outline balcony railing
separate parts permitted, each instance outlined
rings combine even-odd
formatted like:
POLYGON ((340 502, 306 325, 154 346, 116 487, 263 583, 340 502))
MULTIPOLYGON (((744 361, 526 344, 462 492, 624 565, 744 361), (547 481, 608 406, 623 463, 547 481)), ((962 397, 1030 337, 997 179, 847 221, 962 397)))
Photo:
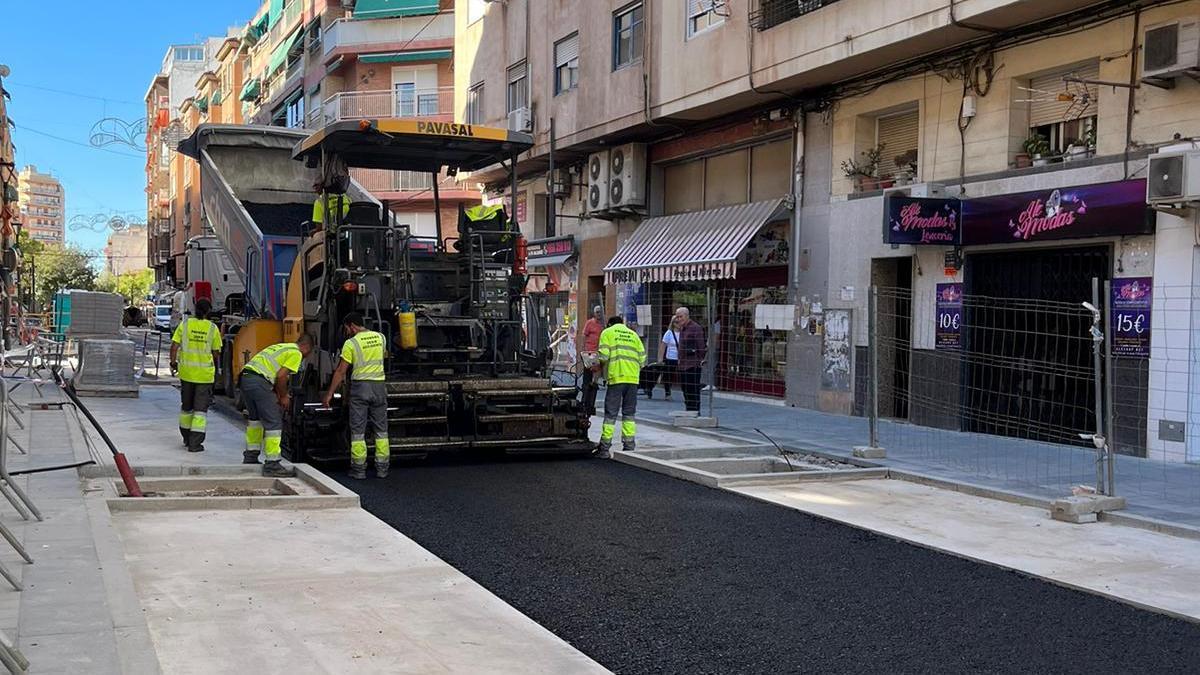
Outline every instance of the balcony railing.
POLYGON ((368 47, 372 45, 399 44, 418 41, 444 39, 452 39, 454 35, 454 11, 447 11, 440 14, 431 20, 426 16, 422 16, 364 20, 340 19, 333 22, 325 31, 322 40, 324 54, 328 54, 341 47, 368 47))
POLYGON ((283 9, 280 17, 268 32, 268 36, 265 42, 269 49, 274 49, 281 39, 289 34, 292 28, 295 26, 301 15, 303 2, 300 0, 291 0, 283 9))
POLYGON ((763 31, 788 21, 799 17, 836 2, 838 0, 758 0, 757 8, 751 12, 750 19, 751 25, 759 31, 763 31))
MULTIPOLYGON (((351 176, 366 189, 372 192, 415 192, 432 190, 433 183, 430 174, 422 172, 402 171, 397 171, 381 169, 351 169, 351 176)), ((439 187, 446 183, 443 179, 439 187)))
POLYGON ((452 86, 424 89, 414 89, 398 88, 394 90, 349 92, 336 93, 325 100, 320 109, 309 112, 307 123, 310 128, 319 128, 334 121, 402 117, 450 116, 453 112, 454 90, 452 86))

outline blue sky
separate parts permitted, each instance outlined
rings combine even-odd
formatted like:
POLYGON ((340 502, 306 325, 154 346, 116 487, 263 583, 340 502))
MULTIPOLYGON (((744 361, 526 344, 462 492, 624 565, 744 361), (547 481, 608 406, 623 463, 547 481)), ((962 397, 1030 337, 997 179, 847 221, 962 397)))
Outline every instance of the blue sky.
MULTIPOLYGON (((187 43, 211 35, 223 35, 228 26, 246 22, 260 4, 255 0, 204 0, 198 3, 175 0, 127 0, 123 2, 72 0, 59 4, 51 15, 43 3, 3 1, 3 23, 9 27, 0 46, 0 63, 10 66, 12 73, 4 82, 11 95, 9 114, 16 124, 17 165, 35 164, 40 171, 54 173, 65 185, 68 216, 130 212, 145 220, 145 153, 123 145, 111 145, 104 151, 88 147, 92 126, 103 117, 117 117, 131 121, 144 116, 143 98, 169 43, 187 43)), ((108 234, 68 228, 67 241, 91 249, 102 249, 108 234)))

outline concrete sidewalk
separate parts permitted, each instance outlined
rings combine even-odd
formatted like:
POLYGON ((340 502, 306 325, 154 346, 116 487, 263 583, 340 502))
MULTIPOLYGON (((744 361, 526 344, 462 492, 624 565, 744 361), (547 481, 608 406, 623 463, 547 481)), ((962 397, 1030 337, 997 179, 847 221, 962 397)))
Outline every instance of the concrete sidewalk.
MULTIPOLYGON (((1048 498, 1064 497, 1072 486, 1095 484, 1095 453, 1085 448, 980 434, 948 431, 885 420, 880 422, 880 442, 888 454, 879 464, 946 479, 1048 498)), ((763 438, 753 430, 759 428, 781 444, 794 449, 818 450, 849 457, 853 447, 868 443, 868 424, 865 418, 830 414, 782 405, 781 401, 717 394, 713 404, 722 434, 761 444, 763 438)), ((1115 473, 1118 494, 1128 498, 1128 513, 1200 528, 1200 466, 1118 455, 1115 473)), ((651 401, 641 396, 637 415, 642 419, 670 425, 672 412, 684 409, 680 394, 665 401, 660 387, 651 401)), ((702 398, 702 410, 708 414, 708 392, 702 398)))
MULTIPOLYGON (((600 666, 395 530, 358 508, 110 512, 106 503, 115 497, 112 478, 80 479, 72 469, 20 478, 46 515, 45 523, 25 523, 10 509, 0 512, 0 519, 18 532, 36 559, 36 565, 22 565, 12 549, 0 547, 0 560, 25 577, 25 592, 0 590, 0 627, 13 636, 31 661, 34 673, 149 673, 278 672, 331 673, 354 672, 606 672, 600 666)), ((241 461, 243 424, 228 412, 211 414, 205 453, 188 454, 177 432, 178 390, 170 385, 142 386, 140 399, 84 398, 85 403, 135 468, 233 465, 241 461)), ((11 458, 10 469, 68 463, 87 458, 86 446, 70 411, 32 411, 32 424, 19 439, 32 456, 11 458)), ((62 392, 45 386, 46 398, 59 401, 62 392)), ((100 445, 99 463, 112 465, 106 448, 100 445)), ((33 388, 22 388, 22 396, 35 396, 33 388)))

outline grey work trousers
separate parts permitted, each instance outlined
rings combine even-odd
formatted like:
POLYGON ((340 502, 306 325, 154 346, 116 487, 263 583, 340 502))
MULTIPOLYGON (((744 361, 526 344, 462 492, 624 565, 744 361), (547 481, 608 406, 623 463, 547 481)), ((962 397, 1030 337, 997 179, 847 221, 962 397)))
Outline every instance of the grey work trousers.
POLYGON ((385 459, 389 456, 388 448, 387 390, 386 383, 381 381, 352 381, 350 387, 350 397, 349 420, 351 439, 351 454, 352 462, 366 462, 366 446, 365 441, 369 422, 375 442, 375 452, 376 460, 385 459))
POLYGON ((181 380, 181 399, 180 431, 189 449, 196 450, 200 449, 205 438, 207 422, 207 413, 212 399, 214 385, 210 383, 195 383, 181 380))

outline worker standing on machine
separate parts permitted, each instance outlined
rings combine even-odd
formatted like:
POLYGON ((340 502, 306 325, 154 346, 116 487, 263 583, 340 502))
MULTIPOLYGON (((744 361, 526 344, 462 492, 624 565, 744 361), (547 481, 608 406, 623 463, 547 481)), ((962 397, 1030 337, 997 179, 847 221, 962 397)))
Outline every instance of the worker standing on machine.
POLYGON ((350 477, 365 480, 367 455, 366 430, 369 420, 375 439, 375 464, 377 477, 387 477, 390 460, 390 448, 388 435, 387 402, 384 361, 386 346, 383 334, 365 329, 363 317, 357 312, 351 312, 344 317, 343 326, 347 339, 343 345, 340 362, 334 373, 331 384, 324 397, 323 404, 326 408, 331 406, 333 395, 341 386, 352 366, 349 411, 351 468, 350 477))
POLYGON ((605 369, 607 385, 604 403, 604 417, 598 451, 600 457, 609 458, 618 413, 621 417, 622 443, 624 451, 631 452, 635 449, 637 395, 640 379, 640 372, 646 361, 645 347, 640 336, 625 325, 621 316, 614 316, 608 320, 608 327, 600 334, 598 354, 599 361, 605 369))
POLYGON ((337 213, 339 209, 343 218, 348 214, 350 206, 350 200, 346 193, 346 183, 336 179, 327 187, 321 180, 313 184, 314 191, 318 194, 314 202, 311 220, 313 224, 321 227, 314 229, 320 229, 324 227, 327 220, 333 220, 330 230, 335 226, 338 219, 330 219, 326 217, 328 212, 337 213))
POLYGON ((304 334, 294 343, 278 343, 265 348, 246 364, 239 377, 239 385, 248 416, 243 464, 258 464, 260 452, 266 454, 262 472, 264 476, 288 476, 288 471, 281 466, 282 412, 290 406, 289 377, 300 370, 302 362, 313 350, 312 336, 304 334))
POLYGON ((179 418, 179 427, 187 452, 202 452, 206 433, 207 413, 212 398, 216 371, 215 364, 219 358, 222 342, 220 331, 214 323, 208 320, 212 302, 202 297, 195 302, 194 316, 186 317, 180 322, 173 335, 170 351, 170 364, 172 372, 177 372, 180 379, 181 407, 179 418))

